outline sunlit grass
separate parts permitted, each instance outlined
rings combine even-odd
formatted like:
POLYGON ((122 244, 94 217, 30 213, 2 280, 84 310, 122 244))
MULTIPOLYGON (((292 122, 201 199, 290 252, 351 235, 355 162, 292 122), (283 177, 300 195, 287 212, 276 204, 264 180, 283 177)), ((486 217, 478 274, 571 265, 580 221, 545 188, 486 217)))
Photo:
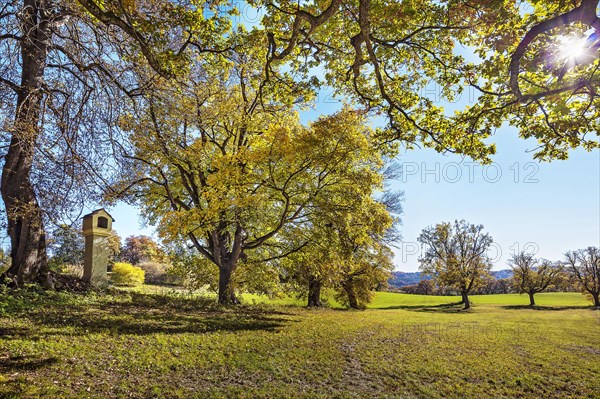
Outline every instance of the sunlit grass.
POLYGON ((439 398, 597 398, 600 391, 600 344, 599 340, 600 316, 582 294, 543 294, 536 296, 541 306, 529 310, 526 296, 512 295, 473 296, 474 308, 466 313, 456 304, 458 298, 378 293, 372 306, 379 308, 359 311, 329 309, 311 310, 292 306, 295 299, 270 300, 244 294, 244 305, 230 309, 218 307, 213 296, 176 290, 170 293, 147 287, 136 291, 86 295, 27 293, 0 295, 0 398, 90 397, 157 398, 257 398, 365 398, 378 397, 434 399, 439 398))
MULTIPOLYGON (((378 292, 369 307, 376 309, 389 308, 401 306, 432 306, 459 302, 462 299, 458 296, 434 296, 403 294, 384 292, 378 292)), ((588 306, 592 304, 585 296, 580 293, 540 293, 535 295, 536 304, 539 306, 548 306, 555 307, 562 306, 566 307, 573 306, 588 306)), ((474 295, 470 296, 473 306, 483 305, 502 306, 506 306, 511 305, 516 306, 521 305, 525 306, 529 304, 529 299, 527 295, 517 294, 499 294, 497 295, 474 295)))

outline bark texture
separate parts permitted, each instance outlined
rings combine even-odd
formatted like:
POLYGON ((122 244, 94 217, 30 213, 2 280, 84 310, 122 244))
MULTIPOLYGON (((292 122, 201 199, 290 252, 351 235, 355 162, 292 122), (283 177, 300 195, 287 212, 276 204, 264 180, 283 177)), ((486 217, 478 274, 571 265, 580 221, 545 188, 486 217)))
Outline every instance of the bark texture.
POLYGON ((25 0, 22 12, 22 29, 21 58, 22 64, 21 83, 18 89, 16 109, 10 145, 6 155, 2 172, 0 190, 6 209, 8 224, 8 232, 11 242, 11 266, 4 276, 10 278, 16 286, 28 283, 39 283, 51 289, 52 280, 47 261, 46 244, 42 214, 31 179, 31 174, 36 142, 40 134, 40 125, 41 104, 43 97, 43 80, 51 34, 52 13, 49 5, 43 0, 25 0))
POLYGON ((308 303, 308 307, 322 307, 321 296, 322 282, 320 279, 313 277, 309 277, 308 303))
POLYGON ((238 299, 235 294, 235 290, 233 286, 232 278, 233 266, 228 265, 220 268, 219 279, 219 287, 218 300, 219 304, 226 305, 234 305, 240 303, 238 299))
POLYGON ((359 305, 353 282, 350 279, 349 281, 345 282, 343 286, 343 287, 348 299, 348 304, 350 308, 355 309, 360 309, 359 305))

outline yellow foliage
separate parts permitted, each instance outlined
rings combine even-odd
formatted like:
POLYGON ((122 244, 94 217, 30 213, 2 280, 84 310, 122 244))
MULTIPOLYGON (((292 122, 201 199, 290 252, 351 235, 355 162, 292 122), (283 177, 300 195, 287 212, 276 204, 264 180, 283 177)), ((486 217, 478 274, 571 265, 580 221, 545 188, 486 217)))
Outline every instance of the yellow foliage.
POLYGON ((132 286, 130 287, 138 286, 143 284, 145 279, 145 272, 140 268, 132 265, 128 263, 118 262, 114 264, 113 269, 111 276, 111 282, 116 285, 125 286, 132 286))

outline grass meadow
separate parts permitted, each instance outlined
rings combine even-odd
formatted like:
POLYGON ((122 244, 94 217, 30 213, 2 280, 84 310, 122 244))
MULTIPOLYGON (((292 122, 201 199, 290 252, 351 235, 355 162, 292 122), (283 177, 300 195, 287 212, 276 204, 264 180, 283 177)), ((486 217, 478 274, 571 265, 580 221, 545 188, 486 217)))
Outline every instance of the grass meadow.
POLYGON ((249 295, 244 296, 245 305, 229 309, 218 307, 211 297, 148 289, 84 295, 26 292, 0 294, 0 398, 70 397, 75 398, 332 398, 600 398, 600 311, 593 310, 584 295, 573 293, 536 294, 537 308, 527 308, 528 298, 522 295, 473 296, 473 309, 465 313, 456 303, 458 298, 379 293, 366 311, 350 311, 335 308, 308 310, 297 299, 271 299, 249 295))

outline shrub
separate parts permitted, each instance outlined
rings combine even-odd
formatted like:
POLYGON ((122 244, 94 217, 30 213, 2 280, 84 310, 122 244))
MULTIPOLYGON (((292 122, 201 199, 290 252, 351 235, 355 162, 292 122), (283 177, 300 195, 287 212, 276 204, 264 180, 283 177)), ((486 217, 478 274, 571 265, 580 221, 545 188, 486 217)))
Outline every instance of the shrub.
POLYGON ((139 267, 145 272, 145 282, 153 284, 174 284, 177 282, 177 278, 176 278, 169 273, 170 268, 171 270, 171 265, 163 263, 155 262, 144 262, 137 265, 139 267))
POLYGON ((110 278, 112 283, 116 285, 125 286, 130 286, 132 287, 142 285, 144 282, 145 274, 144 270, 139 267, 134 266, 128 263, 117 262, 113 265, 113 269, 110 278))

